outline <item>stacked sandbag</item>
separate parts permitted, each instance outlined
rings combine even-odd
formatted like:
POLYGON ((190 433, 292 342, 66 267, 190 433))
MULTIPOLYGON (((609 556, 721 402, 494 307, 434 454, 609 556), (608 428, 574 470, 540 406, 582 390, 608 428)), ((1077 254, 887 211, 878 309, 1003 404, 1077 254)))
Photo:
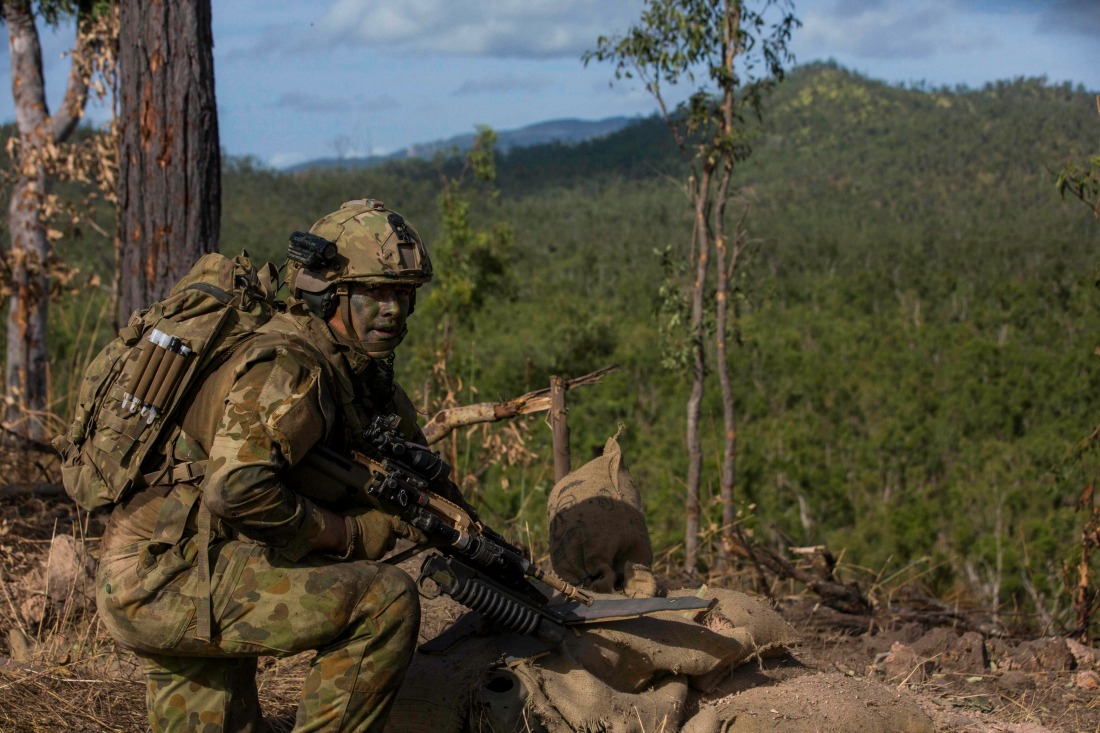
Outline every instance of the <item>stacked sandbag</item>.
POLYGON ((657 592, 657 585, 651 569, 653 556, 640 493, 627 469, 617 439, 622 430, 621 425, 619 432, 607 441, 602 455, 563 477, 554 487, 548 500, 549 536, 552 568, 558 576, 573 584, 599 592, 623 591, 629 597, 653 597, 657 592))
MULTIPOLYGON (((797 639, 796 631, 771 607, 741 592, 704 588, 670 592, 672 596, 694 595, 715 601, 706 612, 677 612, 569 629, 561 643, 551 646, 508 633, 464 637, 437 659, 418 654, 402 687, 387 730, 432 733, 458 733, 464 729, 513 733, 643 732, 728 733, 843 731, 854 733, 932 733, 931 722, 911 700, 877 684, 835 675, 814 674, 787 656, 779 662, 783 674, 771 675, 762 667, 764 658, 784 656, 797 639)), ((548 501, 551 561, 557 575, 602 597, 651 597, 661 592, 650 568, 653 556, 640 495, 624 462, 617 435, 608 440, 602 455, 567 475, 554 488, 548 501)))
POLYGON ((708 692, 735 668, 760 655, 781 652, 797 637, 793 629, 775 612, 745 595, 733 591, 704 588, 694 594, 717 601, 709 611, 698 614, 667 614, 591 626, 567 636, 558 648, 547 654, 518 662, 511 667, 524 684, 529 708, 550 733, 602 730, 612 733, 680 729, 690 691, 708 692))

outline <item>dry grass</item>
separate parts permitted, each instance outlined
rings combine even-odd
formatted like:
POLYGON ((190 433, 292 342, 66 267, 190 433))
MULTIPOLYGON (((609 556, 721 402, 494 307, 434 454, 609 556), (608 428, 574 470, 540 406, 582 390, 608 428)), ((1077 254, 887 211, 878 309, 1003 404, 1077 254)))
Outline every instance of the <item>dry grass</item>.
MULTIPOLYGON (((50 565, 51 541, 59 536, 75 537, 90 556, 95 557, 103 522, 77 515, 65 500, 20 499, 6 502, 0 509, 0 732, 39 733, 58 731, 114 731, 129 733, 147 730, 143 683, 134 656, 116 646, 98 621, 85 583, 75 581, 61 592, 53 588, 53 601, 48 600, 45 569, 50 565)), ((1043 730, 1097 733, 1100 729, 1100 691, 1079 685, 1076 670, 1025 670, 1008 657, 991 659, 997 666, 979 672, 954 672, 943 664, 927 677, 888 680, 874 662, 884 640, 922 633, 901 622, 855 620, 815 604, 814 599, 781 585, 772 586, 780 609, 804 635, 805 660, 818 668, 903 685, 920 700, 941 731, 1036 733, 1043 730)), ((292 729, 301 682, 307 671, 311 655, 303 654, 287 659, 261 659, 258 677, 259 696, 271 731, 281 733, 292 729)), ((461 608, 447 599, 425 603, 421 639, 431 638, 461 613, 461 608)), ((707 578, 725 585, 750 586, 758 579, 747 573, 739 577, 707 578)), ((414 573, 418 560, 411 560, 407 569, 414 573)))
POLYGON ((137 731, 146 729, 143 687, 132 656, 117 649, 100 625, 88 598, 92 590, 87 576, 74 577, 68 587, 47 588, 53 537, 67 535, 78 538, 76 546, 94 553, 95 538, 85 535, 94 523, 79 520, 67 504, 30 498, 7 501, 0 520, 0 626, 7 655, 0 667, 0 730, 15 732, 76 731, 137 731))

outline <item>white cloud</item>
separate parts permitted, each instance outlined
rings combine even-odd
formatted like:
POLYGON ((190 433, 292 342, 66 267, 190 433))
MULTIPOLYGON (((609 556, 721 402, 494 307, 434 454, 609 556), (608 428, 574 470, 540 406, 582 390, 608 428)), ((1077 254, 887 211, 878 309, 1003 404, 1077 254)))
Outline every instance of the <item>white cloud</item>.
POLYGON ((344 113, 350 111, 352 107, 350 100, 345 98, 327 97, 296 91, 289 91, 281 94, 273 104, 277 107, 284 108, 301 113, 344 113))
POLYGON ((544 90, 551 84, 551 80, 545 76, 535 75, 520 76, 513 74, 500 74, 496 75, 465 79, 452 95, 457 97, 498 94, 533 94, 544 90))
POLYGON ((958 2, 954 0, 931 0, 915 4, 906 0, 837 0, 832 3, 814 3, 810 9, 799 14, 804 26, 798 33, 801 42, 815 50, 826 50, 831 54, 848 54, 867 59, 918 59, 929 58, 944 50, 962 52, 988 47, 996 41, 990 32, 973 33, 971 29, 960 30, 958 26, 958 2))
POLYGON ((274 168, 284 168, 293 166, 306 161, 316 156, 315 155, 296 151, 297 152, 277 152, 273 154, 268 158, 267 163, 274 168))
POLYGON ((1095 0, 1058 0, 1049 6, 1043 8, 1039 28, 1045 32, 1053 32, 1066 31, 1094 36, 1100 34, 1100 3, 1095 0))
POLYGON ((598 35, 621 33, 641 15, 642 0, 405 0, 401 3, 381 3, 370 0, 336 0, 317 24, 317 30, 330 41, 357 46, 397 46, 420 51, 504 57, 576 57, 595 46, 598 35))

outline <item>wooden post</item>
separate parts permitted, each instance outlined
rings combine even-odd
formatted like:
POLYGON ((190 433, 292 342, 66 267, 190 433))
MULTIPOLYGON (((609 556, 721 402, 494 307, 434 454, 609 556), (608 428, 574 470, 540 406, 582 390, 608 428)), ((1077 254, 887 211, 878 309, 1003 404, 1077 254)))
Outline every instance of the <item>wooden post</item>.
POLYGON ((550 416, 553 440, 555 482, 560 481, 570 470, 570 459, 569 430, 567 420, 567 410, 565 394, 566 388, 564 381, 560 376, 554 375, 551 378, 551 401, 550 416))

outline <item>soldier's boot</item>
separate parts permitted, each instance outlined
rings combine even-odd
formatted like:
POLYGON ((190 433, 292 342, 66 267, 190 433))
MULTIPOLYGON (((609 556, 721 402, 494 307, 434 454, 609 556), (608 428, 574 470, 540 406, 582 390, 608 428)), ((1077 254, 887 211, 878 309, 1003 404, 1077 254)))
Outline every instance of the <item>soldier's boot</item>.
POLYGON ((416 585, 407 573, 390 565, 380 564, 376 574, 357 603, 353 622, 329 644, 319 649, 304 683, 294 731, 300 733, 319 731, 381 731, 412 658, 419 629, 420 611, 416 585))

